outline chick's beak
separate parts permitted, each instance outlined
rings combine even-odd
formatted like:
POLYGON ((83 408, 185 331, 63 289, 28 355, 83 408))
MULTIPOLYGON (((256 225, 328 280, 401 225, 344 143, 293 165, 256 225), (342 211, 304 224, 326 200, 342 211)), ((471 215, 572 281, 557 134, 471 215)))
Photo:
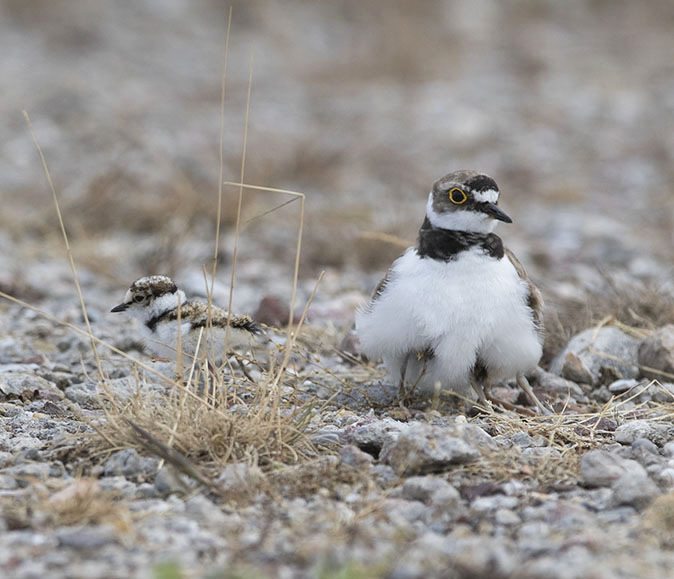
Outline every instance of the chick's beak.
POLYGON ((125 303, 123 303, 116 306, 109 311, 114 312, 121 312, 126 310, 129 306, 129 304, 125 303))
POLYGON ((490 217, 497 220, 507 223, 512 223, 512 219, 494 203, 486 203, 482 206, 481 210, 490 217))

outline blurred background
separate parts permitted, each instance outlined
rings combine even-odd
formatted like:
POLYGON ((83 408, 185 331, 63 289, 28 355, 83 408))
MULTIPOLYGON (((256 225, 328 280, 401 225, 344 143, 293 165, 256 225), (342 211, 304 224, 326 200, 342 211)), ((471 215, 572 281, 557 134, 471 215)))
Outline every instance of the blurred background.
MULTIPOLYGON (((300 297, 307 297, 320 270, 327 269, 314 314, 348 322, 354 306, 368 294, 402 246, 381 233, 412 243, 422 218, 431 182, 453 169, 474 168, 492 175, 502 188, 501 205, 515 220, 497 231, 519 255, 558 312, 586 311, 594 296, 608 296, 624 286, 671 292, 674 252, 674 4, 670 1, 591 0, 568 2, 537 0, 395 0, 285 1, 139 0, 132 2, 92 2, 88 0, 0 0, 0 288, 34 300, 58 292, 72 296, 72 283, 45 177, 21 111, 29 111, 60 196, 76 259, 93 302, 100 292, 121 294, 133 279, 151 273, 169 273, 194 292, 203 291, 202 264, 210 264, 214 247, 218 187, 221 77, 229 5, 233 6, 224 119, 224 178, 239 180, 250 60, 254 57, 245 182, 300 191, 307 194, 300 297)), ((295 203, 258 218, 289 198, 283 195, 248 191, 244 202, 235 305, 251 312, 266 295, 289 295, 299 209, 295 203)), ((226 187, 216 300, 228 296, 237 190, 226 187)))

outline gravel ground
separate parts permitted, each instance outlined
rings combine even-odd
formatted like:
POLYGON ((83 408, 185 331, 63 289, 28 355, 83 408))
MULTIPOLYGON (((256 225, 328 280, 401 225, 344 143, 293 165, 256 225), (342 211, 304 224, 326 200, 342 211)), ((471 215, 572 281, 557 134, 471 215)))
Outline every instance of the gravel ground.
MULTIPOLYGON (((110 3, 0 1, 0 126, 0 289, 40 310, 0 299, 0 569, 6 577, 435 577, 656 578, 674 575, 674 275, 674 139, 674 10, 669 2, 448 2, 234 2, 224 121, 224 178, 239 180, 250 56, 255 51, 245 181, 307 193, 297 315, 310 298, 320 271, 325 271, 286 371, 275 386, 267 364, 283 362, 285 338, 279 331, 248 367, 253 385, 238 370, 224 379, 238 398, 226 408, 178 398, 172 365, 151 360, 142 350, 137 327, 109 312, 134 278, 153 273, 171 274, 190 296, 205 296, 202 263, 211 268, 216 227, 221 78, 227 11, 219 1, 110 3), (466 167, 485 170, 501 184, 503 205, 516 222, 499 230, 541 287, 547 302, 547 351, 531 385, 558 414, 548 418, 497 411, 484 413, 450 397, 400 406, 382 368, 360 361, 351 331, 354 311, 420 224, 429 183, 449 170, 466 167), (93 334, 120 352, 100 346, 98 364, 87 336, 63 324, 86 328, 43 172, 21 112, 30 113, 59 195, 93 334), (281 417, 299 432, 275 428, 254 412, 266 406, 256 395, 277 391, 281 417), (144 440, 125 417, 152 435, 144 440)), ((248 192, 243 204, 234 307, 278 325, 292 289, 299 203, 262 215, 288 199, 280 194, 248 192)), ((227 305, 236 216, 236 190, 225 189, 214 302, 227 305)), ((514 385, 503 384, 494 393, 512 403, 525 404, 514 385)))

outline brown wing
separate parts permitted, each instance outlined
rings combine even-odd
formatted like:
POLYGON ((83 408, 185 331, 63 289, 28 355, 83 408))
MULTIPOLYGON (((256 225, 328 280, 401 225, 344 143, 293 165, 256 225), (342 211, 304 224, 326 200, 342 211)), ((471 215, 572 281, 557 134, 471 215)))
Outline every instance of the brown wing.
MULTIPOLYGON (((388 270, 384 277, 380 280, 376 287, 373 293, 368 307, 371 307, 384 292, 386 288, 392 277, 393 265, 388 269, 388 270)), ((394 265, 398 259, 404 255, 405 251, 400 257, 393 261, 394 265)), ((412 248, 408 248, 406 252, 410 250, 412 248)))
POLYGON ((505 255, 513 265, 520 278, 527 283, 529 292, 527 298, 527 304, 531 309, 533 313, 533 319, 539 331, 543 331, 543 310, 544 304, 542 294, 529 278, 523 266, 511 250, 505 247, 505 255))
POLYGON ((390 267, 389 269, 383 278, 379 282, 376 287, 371 298, 370 304, 374 303, 382 294, 385 291, 386 287, 390 280, 391 274, 392 269, 390 267))
MULTIPOLYGON (((210 315, 212 326, 223 328, 227 326, 228 320, 233 328, 244 330, 252 334, 259 334, 262 330, 258 323, 254 321, 249 315, 233 314, 229 317, 227 311, 212 304, 210 311, 210 315)), ((181 306, 181 316, 191 318, 193 328, 197 328, 206 327, 208 323, 209 313, 208 303, 196 302, 189 301, 181 306)), ((177 310, 173 314, 173 319, 177 319, 177 310)))

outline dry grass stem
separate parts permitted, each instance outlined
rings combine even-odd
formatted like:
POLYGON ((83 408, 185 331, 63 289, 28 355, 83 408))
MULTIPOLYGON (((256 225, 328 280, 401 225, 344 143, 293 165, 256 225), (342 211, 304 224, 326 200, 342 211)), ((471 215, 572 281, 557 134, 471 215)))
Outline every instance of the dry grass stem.
POLYGON ((60 228, 64 241, 67 252, 68 259, 81 307, 92 349, 97 365, 101 381, 105 383, 105 376, 101 364, 86 308, 72 252, 61 211, 60 206, 56 192, 46 160, 36 134, 33 128, 28 112, 24 109, 23 114, 37 150, 47 179, 58 218, 60 228))
MULTIPOLYGON (((228 342, 234 287, 235 276, 238 253, 238 246, 240 234, 241 222, 241 212, 243 197, 246 158, 248 134, 250 107, 253 76, 253 66, 254 60, 253 55, 251 52, 249 67, 249 76, 245 115, 240 177, 240 182, 237 205, 235 232, 231 271, 230 288, 228 307, 228 321, 225 332, 224 346, 226 351, 228 342)), ((222 179, 219 184, 219 189, 223 185, 222 179)))
POLYGON ((228 19, 223 60, 223 67, 221 79, 220 125, 219 144, 219 169, 218 192, 216 232, 211 281, 210 294, 212 294, 214 286, 219 249, 222 214, 223 187, 224 171, 224 147, 225 125, 225 95, 227 70, 232 14, 232 6, 230 6, 228 14, 228 19))
POLYGON ((381 232, 372 232, 364 231, 359 234, 359 238, 369 240, 379 241, 398 247, 405 249, 411 246, 411 242, 398 236, 381 232))

